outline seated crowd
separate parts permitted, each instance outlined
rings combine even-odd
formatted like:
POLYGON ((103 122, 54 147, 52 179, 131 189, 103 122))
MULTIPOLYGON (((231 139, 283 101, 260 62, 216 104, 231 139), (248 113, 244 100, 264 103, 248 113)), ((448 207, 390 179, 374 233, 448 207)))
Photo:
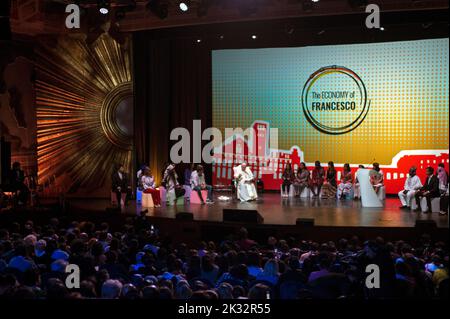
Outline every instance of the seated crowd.
POLYGON ((247 230, 243 228, 235 235, 220 242, 200 242, 196 245, 189 246, 173 239, 160 237, 145 215, 129 218, 120 229, 113 229, 105 222, 97 227, 90 221, 75 221, 65 224, 55 218, 45 225, 38 225, 29 220, 24 224, 14 223, 0 230, 0 298, 46 299, 67 298, 88 299, 92 298, 123 299, 232 299, 236 298, 263 299, 269 298, 276 299, 344 298, 352 299, 391 298, 448 298, 448 250, 444 243, 431 241, 429 236, 423 235, 414 246, 404 241, 388 242, 380 238, 364 242, 355 237, 322 243, 288 238, 284 240, 269 237, 266 242, 259 243, 249 238, 247 230), (65 284, 65 269, 68 264, 77 264, 80 269, 80 289, 68 289, 65 284), (366 266, 373 263, 380 267, 380 289, 367 289, 365 285, 366 266))

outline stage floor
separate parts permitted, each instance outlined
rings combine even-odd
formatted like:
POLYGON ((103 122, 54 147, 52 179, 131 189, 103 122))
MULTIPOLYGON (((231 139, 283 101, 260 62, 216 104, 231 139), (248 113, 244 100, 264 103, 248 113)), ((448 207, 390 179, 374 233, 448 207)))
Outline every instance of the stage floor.
MULTIPOLYGON (((235 199, 223 202, 216 199, 215 203, 206 205, 192 204, 186 201, 184 205, 174 206, 163 206, 159 208, 148 208, 147 216, 174 218, 177 212, 192 212, 195 220, 210 221, 218 222, 222 221, 222 212, 223 208, 256 210, 264 217, 264 224, 285 225, 294 225, 297 218, 315 218, 315 225, 322 226, 367 227, 414 227, 416 220, 434 220, 439 228, 448 228, 449 219, 447 215, 442 216, 438 213, 426 214, 401 210, 397 207, 401 204, 397 198, 386 198, 384 208, 363 208, 360 201, 346 200, 304 199, 297 198, 283 199, 277 193, 260 193, 260 198, 255 202, 242 203, 235 199)), ((72 209, 79 209, 93 211, 103 211, 112 206, 108 200, 98 199, 70 199, 69 204, 72 209)), ((128 215, 134 215, 144 209, 134 201, 130 201, 129 205, 121 213, 128 215)))

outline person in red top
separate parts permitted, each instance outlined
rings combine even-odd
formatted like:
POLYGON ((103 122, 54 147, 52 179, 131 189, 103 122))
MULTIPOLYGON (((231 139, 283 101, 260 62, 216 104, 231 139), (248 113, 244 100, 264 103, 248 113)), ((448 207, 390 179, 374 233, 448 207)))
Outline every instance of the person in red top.
POLYGON ((147 194, 151 194, 155 207, 160 207, 161 202, 160 195, 160 191, 156 187, 154 176, 152 174, 150 168, 145 168, 143 173, 141 177, 141 183, 143 190, 143 192, 147 194))
POLYGON ((310 188, 312 192, 314 197, 320 196, 320 192, 324 182, 324 178, 325 172, 321 165, 320 161, 316 161, 315 163, 315 167, 312 171, 311 181, 310 184, 310 188), (317 189, 317 192, 315 192, 315 189, 317 189))

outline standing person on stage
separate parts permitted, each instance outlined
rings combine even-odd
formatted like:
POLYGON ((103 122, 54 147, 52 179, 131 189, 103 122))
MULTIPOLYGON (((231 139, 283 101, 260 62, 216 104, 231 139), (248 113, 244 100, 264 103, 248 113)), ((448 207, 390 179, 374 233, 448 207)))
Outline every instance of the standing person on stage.
POLYGON ((125 172, 124 167, 122 164, 118 164, 117 168, 113 173, 111 178, 112 184, 112 190, 116 195, 117 200, 117 204, 119 208, 124 206, 127 202, 127 195, 129 191, 130 188, 128 178, 126 173, 125 172))
POLYGON ((30 191, 25 183, 25 174, 23 170, 21 168, 21 164, 18 162, 14 162, 10 173, 10 182, 12 189, 13 192, 16 192, 17 196, 17 201, 18 205, 26 205, 29 195, 30 191))
POLYGON ((207 185, 205 179, 204 169, 202 165, 197 165, 197 166, 196 170, 193 170, 190 177, 190 182, 192 190, 197 192, 199 197, 202 204, 205 204, 201 191, 206 189, 208 192, 206 203, 213 203, 212 185, 207 185))
POLYGON ((448 174, 445 170, 444 164, 442 163, 441 162, 438 166, 437 173, 437 177, 439 181, 439 188, 441 196, 440 205, 440 215, 444 215, 448 214, 449 196, 449 191, 448 174))
POLYGON ((425 196, 427 203, 427 210, 425 213, 431 213, 431 199, 436 197, 440 197, 439 188, 439 180, 434 174, 433 176, 434 170, 432 167, 427 167, 426 172, 427 177, 425 183, 415 195, 416 202, 418 207, 416 211, 421 211, 421 198, 425 196))
POLYGON ((150 167, 146 167, 143 172, 141 176, 140 184, 142 185, 143 191, 143 192, 147 194, 151 194, 153 201, 155 207, 160 207, 161 203, 160 193, 158 189, 156 189, 156 186, 154 177, 151 173, 150 167))
POLYGON ((332 161, 328 162, 328 168, 326 174, 326 179, 323 185, 322 190, 323 198, 328 199, 335 198, 336 194, 337 187, 336 176, 336 171, 334 165, 335 164, 332 161))
POLYGON ((175 169, 176 165, 172 163, 166 163, 164 166, 162 182, 165 184, 171 180, 170 176, 175 179, 174 184, 178 184, 178 180, 177 182, 178 177, 176 172, 175 169))
MULTIPOLYGON (((167 195, 171 195, 173 199, 173 203, 175 206, 177 198, 184 196, 185 191, 179 184, 178 180, 178 176, 176 172, 176 165, 172 163, 167 166, 167 167, 164 173, 163 182, 167 191, 167 195)), ((170 204, 169 199, 167 202, 170 204)))
POLYGON ((379 166, 379 163, 375 162, 374 164, 373 162, 373 167, 369 174, 371 182, 371 183, 373 186, 376 193, 378 194, 380 188, 384 186, 384 178, 383 173, 379 166))
POLYGON ((258 196, 257 195, 257 191, 255 185, 255 179, 253 174, 245 161, 242 164, 234 168, 234 177, 237 183, 237 187, 238 191, 237 190, 238 197, 242 202, 256 200, 258 196))
POLYGON ((165 182, 166 172, 168 168, 171 163, 169 162, 165 162, 163 166, 162 166, 163 168, 161 172, 161 186, 165 187, 165 182))
POLYGON ((399 192, 398 195, 402 205, 399 209, 410 209, 410 204, 416 193, 422 186, 420 179, 416 174, 416 167, 411 167, 409 171, 409 176, 405 179, 404 189, 399 192))
POLYGON ((292 167, 290 163, 287 163, 282 175, 282 181, 283 179, 282 186, 282 197, 289 197, 289 193, 292 182, 293 182, 294 176, 292 169, 292 167))
POLYGON ((310 188, 312 192, 314 197, 320 196, 321 189, 324 182, 325 171, 324 170, 321 166, 320 160, 315 162, 315 167, 312 171, 312 175, 310 188), (315 188, 317 188, 317 193, 315 193, 315 188))
POLYGON ((191 165, 186 167, 184 171, 184 185, 191 187, 191 175, 192 173, 195 169, 195 165, 193 162, 191 165))
POLYGON ((353 177, 351 171, 350 165, 346 162, 344 165, 340 183, 338 187, 337 193, 337 197, 341 199, 344 199, 346 195, 352 192, 353 184, 353 177))
MULTIPOLYGON (((354 193, 354 199, 359 199, 360 197, 360 187, 357 175, 357 171, 355 174, 354 185, 353 184, 354 193)), ((359 164, 358 167, 359 169, 363 169, 365 168, 364 165, 359 164)))
POLYGON ((303 162, 301 162, 298 170, 295 177, 294 182, 294 186, 298 195, 301 196, 301 194, 305 188, 309 187, 310 181, 310 174, 306 167, 306 164, 303 162))

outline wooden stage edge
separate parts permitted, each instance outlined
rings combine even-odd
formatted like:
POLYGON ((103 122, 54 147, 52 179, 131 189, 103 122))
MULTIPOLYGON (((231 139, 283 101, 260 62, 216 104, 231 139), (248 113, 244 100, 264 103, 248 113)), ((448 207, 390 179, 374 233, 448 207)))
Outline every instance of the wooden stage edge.
MULTIPOLYGON (((316 200, 294 199, 281 199, 279 194, 263 193, 257 202, 243 203, 233 200, 226 202, 217 201, 211 205, 198 205, 186 203, 182 205, 148 209, 146 213, 149 222, 157 228, 163 237, 173 242, 182 242, 196 246, 199 241, 210 241, 221 242, 234 236, 242 226, 246 227, 251 238, 263 244, 270 235, 279 238, 293 238, 309 240, 326 241, 357 236, 362 240, 369 240, 380 236, 389 241, 404 240, 411 242, 420 241, 422 234, 428 234, 433 241, 442 241, 449 244, 448 215, 441 216, 437 213, 425 214, 400 210, 397 198, 387 198, 384 207, 379 209, 362 208, 359 201, 316 200), (239 222, 223 221, 222 211, 226 208, 248 210, 257 210, 264 219, 263 223, 239 222), (194 220, 176 219, 176 213, 191 212, 194 220), (314 219, 314 226, 310 223, 296 224, 297 218, 314 219)), ((19 211, 6 210, 0 214, 0 229, 15 222, 23 223, 30 219, 38 223, 46 224, 53 217, 57 217, 63 225, 75 220, 79 221, 88 220, 96 224, 106 222, 113 228, 119 229, 144 209, 133 201, 122 211, 113 210, 108 199, 66 199, 66 205, 62 207, 54 199, 37 208, 19 211)))
MULTIPOLYGON (((157 208, 144 208, 133 200, 121 211, 121 215, 135 216, 143 210, 147 210, 146 215, 151 217, 175 219, 177 213, 184 212, 192 213, 195 221, 223 222, 223 209, 256 210, 264 218, 263 225, 295 225, 298 218, 314 219, 314 226, 343 227, 390 227, 399 228, 416 226, 416 221, 435 221, 437 228, 448 229, 449 225, 448 215, 440 215, 436 213, 427 214, 399 209, 400 201, 395 197, 389 197, 385 200, 383 208, 363 208, 358 200, 339 200, 309 199, 291 198, 287 199, 281 198, 279 194, 271 193, 265 193, 260 195, 259 199, 255 202, 242 203, 234 199, 223 201, 215 200, 214 204, 200 205, 187 202, 177 206, 164 206, 157 208)), ((112 207, 108 199, 68 199, 69 211, 102 212, 108 211, 112 207)))

